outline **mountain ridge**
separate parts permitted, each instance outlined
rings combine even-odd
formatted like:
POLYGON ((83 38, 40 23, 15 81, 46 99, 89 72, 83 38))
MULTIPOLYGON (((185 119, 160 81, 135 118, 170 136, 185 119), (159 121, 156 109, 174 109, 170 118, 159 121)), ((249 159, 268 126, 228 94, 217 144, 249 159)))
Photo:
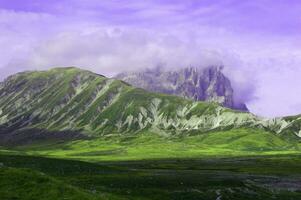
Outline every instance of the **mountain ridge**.
MULTIPOLYGON (((267 129, 281 135, 284 130, 296 122, 283 119, 266 120, 250 113, 237 111, 225 108, 213 102, 199 102, 174 96, 149 92, 129 85, 119 80, 107 78, 89 71, 73 68, 56 68, 51 70, 20 73, 10 77, 0 84, 0 121, 2 132, 6 132, 8 138, 17 132, 21 134, 22 130, 43 130, 49 132, 62 132, 70 131, 93 137, 102 135, 135 133, 148 130, 165 135, 180 135, 200 133, 215 130, 226 130, 231 128, 248 127, 267 129)), ((292 137, 299 137, 297 134, 288 133, 292 137)), ((299 131, 299 125, 295 126, 294 131, 299 131)))

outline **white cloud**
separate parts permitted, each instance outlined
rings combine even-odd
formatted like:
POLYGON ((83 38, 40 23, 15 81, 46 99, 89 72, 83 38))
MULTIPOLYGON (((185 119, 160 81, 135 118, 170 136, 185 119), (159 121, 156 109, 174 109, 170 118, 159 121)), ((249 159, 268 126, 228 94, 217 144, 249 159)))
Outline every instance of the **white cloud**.
MULTIPOLYGON (((131 1, 127 4, 120 5, 117 1, 107 1, 95 7, 79 3, 65 10, 59 9, 59 13, 65 12, 70 14, 65 16, 61 15, 54 15, 52 10, 48 13, 20 12, 0 10, 0 59, 0 79, 14 72, 30 69, 44 69, 55 66, 79 66, 109 76, 124 70, 132 70, 160 65, 164 65, 168 68, 183 67, 191 65, 200 66, 223 63, 226 67, 224 72, 231 78, 238 97, 248 101, 251 110, 258 114, 269 116, 275 116, 293 113, 301 113, 300 106, 298 107, 300 101, 298 95, 301 91, 301 81, 297 77, 301 76, 301 65, 300 38, 293 34, 277 34, 281 27, 276 23, 286 24, 299 14, 297 7, 292 8, 292 13, 285 18, 275 20, 265 14, 272 12, 273 8, 269 8, 261 3, 245 3, 232 5, 233 0, 227 0, 220 4, 201 5, 196 9, 192 9, 193 1, 189 1, 188 5, 182 5, 182 1, 172 4, 157 5, 154 1, 131 1), (250 14, 250 8, 258 8, 256 12, 250 14), (253 19, 258 15, 261 21, 253 19), (238 7, 240 12, 234 9, 238 7), (270 23, 272 27, 267 27, 270 23)), ((288 30, 294 29, 293 22, 288 30)))
POLYGON ((161 64, 168 68, 183 67, 191 65, 198 66, 206 66, 210 64, 221 63, 221 58, 219 54, 211 50, 207 50, 199 47, 198 43, 191 43, 188 41, 184 41, 178 36, 171 33, 163 33, 139 29, 134 29, 107 27, 95 29, 75 32, 69 32, 61 33, 54 37, 42 43, 34 49, 34 55, 28 60, 28 64, 34 67, 65 66, 72 65, 89 67, 99 73, 110 75, 127 70, 133 70, 151 67, 161 64))

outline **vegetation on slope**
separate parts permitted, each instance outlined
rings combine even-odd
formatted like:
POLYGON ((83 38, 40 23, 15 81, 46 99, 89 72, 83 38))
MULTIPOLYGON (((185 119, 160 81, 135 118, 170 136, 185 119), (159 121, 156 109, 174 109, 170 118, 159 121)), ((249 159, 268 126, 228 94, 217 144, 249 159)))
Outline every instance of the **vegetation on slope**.
MULTIPOLYGON (((179 135, 205 132, 215 130, 222 130, 239 127, 264 128, 273 131, 278 132, 287 126, 282 120, 270 122, 259 118, 249 113, 239 112, 224 108, 215 103, 196 102, 178 97, 147 92, 141 89, 134 88, 121 81, 106 78, 94 73, 71 67, 69 68, 57 68, 47 71, 19 73, 8 78, 0 84, 0 130, 4 143, 8 143, 24 132, 31 132, 29 140, 34 141, 36 137, 48 136, 40 132, 54 133, 53 135, 70 131, 70 138, 83 138, 78 134, 97 136, 121 133, 134 133, 148 131, 166 135, 179 135)), ((25 138, 21 137, 20 143, 24 142, 25 138)))

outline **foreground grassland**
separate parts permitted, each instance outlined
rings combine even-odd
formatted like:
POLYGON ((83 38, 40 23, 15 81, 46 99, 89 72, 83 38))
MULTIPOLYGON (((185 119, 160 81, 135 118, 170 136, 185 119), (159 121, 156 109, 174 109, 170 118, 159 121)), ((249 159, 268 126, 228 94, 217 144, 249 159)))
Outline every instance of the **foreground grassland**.
POLYGON ((167 199, 178 200, 184 199, 195 200, 214 200, 218 199, 227 200, 267 200, 271 199, 288 200, 296 200, 301 199, 301 156, 271 156, 243 157, 216 159, 178 159, 127 161, 111 161, 96 163, 58 159, 26 156, 0 155, 0 199, 50 200, 57 199, 87 200, 104 199, 163 200, 167 199))
POLYGON ((193 134, 184 137, 160 135, 148 132, 128 135, 113 135, 102 138, 95 138, 88 140, 80 140, 64 143, 57 142, 14 147, 3 147, 0 151, 0 200, 50 200, 61 199, 84 200, 104 199, 161 200, 181 200, 185 199, 196 200, 294 200, 301 199, 301 147, 298 141, 293 141, 282 138, 272 133, 257 129, 231 129, 233 130, 193 134))

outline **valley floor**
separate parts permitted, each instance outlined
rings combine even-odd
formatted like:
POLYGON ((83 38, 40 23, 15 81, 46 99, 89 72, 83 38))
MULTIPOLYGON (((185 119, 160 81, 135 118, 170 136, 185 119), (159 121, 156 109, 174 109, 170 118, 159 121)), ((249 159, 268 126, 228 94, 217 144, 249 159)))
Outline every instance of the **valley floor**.
POLYGON ((86 200, 103 199, 162 200, 168 199, 175 200, 254 200, 301 200, 301 158, 300 143, 292 142, 265 131, 253 129, 231 129, 233 130, 198 134, 182 137, 161 136, 153 133, 143 133, 135 135, 118 135, 103 137, 97 139, 72 141, 65 143, 57 142, 53 143, 40 143, 8 148, 3 147, 0 151, 0 200, 48 200, 61 199, 86 200))
POLYGON ((57 199, 91 200, 98 199, 129 199, 162 200, 166 199, 213 200, 267 200, 271 199, 288 200, 296 200, 301 199, 301 156, 269 156, 204 159, 185 159, 122 161, 112 161, 93 163, 79 161, 28 156, 0 155, 0 199, 50 200, 57 199))
POLYGON ((250 156, 267 155, 279 155, 294 154, 299 155, 301 152, 301 145, 297 140, 293 141, 289 141, 269 132, 258 129, 232 129, 228 131, 218 131, 192 135, 174 136, 159 135, 155 133, 148 132, 136 134, 113 134, 109 136, 90 139, 91 140, 80 140, 68 142, 38 142, 34 144, 27 145, 9 148, 0 148, 0 152, 7 154, 17 154, 30 155, 59 158, 78 160, 93 162, 106 161, 119 161, 157 159, 193 159, 198 158, 250 156))

